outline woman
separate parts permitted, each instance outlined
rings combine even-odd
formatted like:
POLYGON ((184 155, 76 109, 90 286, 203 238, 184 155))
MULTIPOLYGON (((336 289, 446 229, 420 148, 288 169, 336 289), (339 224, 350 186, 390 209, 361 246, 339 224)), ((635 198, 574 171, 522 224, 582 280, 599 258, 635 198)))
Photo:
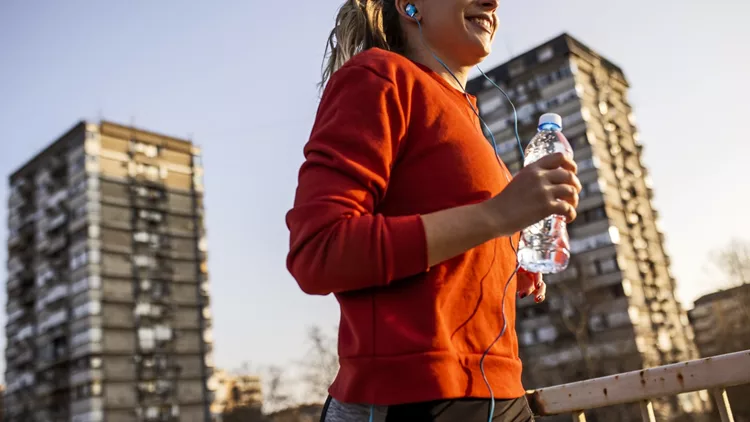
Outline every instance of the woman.
POLYGON ((304 292, 315 295, 335 294, 341 309, 339 340, 340 370, 332 386, 322 421, 486 421, 493 406, 495 421, 533 421, 524 396, 515 327, 515 291, 521 298, 531 294, 537 302, 544 300, 546 287, 538 275, 520 272, 516 278, 518 231, 555 213, 573 221, 580 191, 575 163, 559 155, 548 156, 523 169, 513 179, 485 138, 475 111, 476 99, 463 92, 470 69, 488 56, 497 26, 497 1, 458 0, 348 0, 341 8, 329 40, 330 55, 321 81, 325 88, 300 172, 294 207, 286 216, 292 239, 287 266, 304 292), (507 321, 508 330, 493 345, 507 321))

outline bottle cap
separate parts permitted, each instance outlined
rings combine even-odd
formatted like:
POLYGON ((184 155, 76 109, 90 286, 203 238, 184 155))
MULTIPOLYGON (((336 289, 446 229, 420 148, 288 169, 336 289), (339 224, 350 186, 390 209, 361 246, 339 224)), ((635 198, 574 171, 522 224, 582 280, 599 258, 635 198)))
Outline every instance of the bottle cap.
POLYGON ((540 127, 547 124, 553 124, 557 126, 562 130, 562 117, 555 113, 546 113, 541 116, 539 120, 539 125, 540 127))

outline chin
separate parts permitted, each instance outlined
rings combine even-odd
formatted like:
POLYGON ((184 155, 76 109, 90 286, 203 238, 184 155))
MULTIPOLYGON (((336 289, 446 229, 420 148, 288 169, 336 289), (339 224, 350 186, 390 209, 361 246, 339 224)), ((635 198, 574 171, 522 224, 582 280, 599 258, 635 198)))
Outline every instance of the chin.
POLYGON ((467 47, 464 51, 466 52, 465 57, 465 65, 470 66, 474 66, 480 63, 490 55, 491 51, 491 45, 482 43, 472 43, 472 45, 467 47))

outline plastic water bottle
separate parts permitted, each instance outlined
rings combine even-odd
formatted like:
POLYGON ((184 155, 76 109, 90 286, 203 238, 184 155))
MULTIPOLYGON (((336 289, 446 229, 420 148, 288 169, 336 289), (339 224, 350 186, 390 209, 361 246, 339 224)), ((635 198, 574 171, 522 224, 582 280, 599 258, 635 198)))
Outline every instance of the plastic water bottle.
MULTIPOLYGON (((570 256, 570 247, 565 218, 558 215, 553 215, 527 228, 522 232, 518 255, 519 262, 522 268, 530 272, 537 272, 547 274, 560 272, 567 268, 570 256)), ((552 113, 541 115, 539 121, 538 132, 532 139, 526 149, 524 167, 547 155, 555 153, 563 153, 567 158, 573 159, 573 151, 568 141, 562 133, 562 116, 552 113)))

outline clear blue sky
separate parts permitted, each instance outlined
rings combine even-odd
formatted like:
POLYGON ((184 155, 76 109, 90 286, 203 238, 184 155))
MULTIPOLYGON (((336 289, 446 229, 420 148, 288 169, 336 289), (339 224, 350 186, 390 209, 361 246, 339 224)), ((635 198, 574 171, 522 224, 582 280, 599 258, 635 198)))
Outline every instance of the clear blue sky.
MULTIPOLYGON (((0 2, 0 174, 6 175, 80 119, 105 118, 179 136, 190 136, 205 149, 207 208, 217 363, 232 370, 247 360, 253 365, 283 364, 301 356, 305 330, 311 324, 334 325, 339 311, 333 298, 314 298, 303 295, 284 268, 288 237, 283 216, 292 204, 298 166, 317 106, 317 83, 323 46, 340 0, 286 2, 236 1, 47 1, 25 2, 12 0, 0 2)), ((653 174, 657 206, 662 215, 682 299, 688 301, 719 285, 702 270, 709 252, 733 236, 750 237, 747 218, 750 201, 745 170, 750 151, 747 133, 750 63, 748 52, 750 3, 743 1, 674 1, 529 0, 502 2, 500 13, 502 28, 493 54, 483 66, 487 69, 566 30, 622 67, 632 86, 631 98, 646 147, 645 159, 653 174)), ((7 183, 1 183, 0 196, 7 198, 7 183)), ((6 239, 6 224, 2 224, 0 238, 6 239)), ((5 262, 5 249, 0 247, 0 258, 5 262)), ((0 217, 7 221, 4 205, 0 217)))

